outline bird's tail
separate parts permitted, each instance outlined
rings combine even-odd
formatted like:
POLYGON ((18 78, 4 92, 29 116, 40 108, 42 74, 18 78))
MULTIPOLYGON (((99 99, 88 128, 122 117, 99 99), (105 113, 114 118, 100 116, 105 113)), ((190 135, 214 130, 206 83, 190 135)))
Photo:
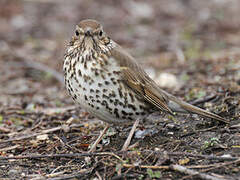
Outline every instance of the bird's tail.
POLYGON ((224 118, 223 118, 220 116, 195 106, 181 100, 167 93, 167 97, 168 96, 170 101, 169 101, 168 105, 172 111, 184 113, 186 113, 188 112, 200 115, 204 117, 215 119, 219 121, 221 121, 225 123, 229 123, 229 121, 224 118))

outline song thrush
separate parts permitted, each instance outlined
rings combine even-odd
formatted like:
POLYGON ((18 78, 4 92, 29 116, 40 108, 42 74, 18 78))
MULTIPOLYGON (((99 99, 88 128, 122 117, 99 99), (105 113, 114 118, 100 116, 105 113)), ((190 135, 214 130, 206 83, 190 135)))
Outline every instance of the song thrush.
POLYGON ((75 32, 67 48, 64 58, 64 74, 66 87, 69 93, 76 103, 96 117, 105 122, 118 125, 124 123, 131 123, 155 111, 161 111, 172 114, 174 112, 191 113, 195 113, 208 118, 212 118, 220 121, 227 122, 227 120, 215 114, 189 104, 164 91, 145 73, 143 69, 128 52, 115 42, 104 32, 101 24, 94 20, 87 19, 80 22, 76 27, 75 32))

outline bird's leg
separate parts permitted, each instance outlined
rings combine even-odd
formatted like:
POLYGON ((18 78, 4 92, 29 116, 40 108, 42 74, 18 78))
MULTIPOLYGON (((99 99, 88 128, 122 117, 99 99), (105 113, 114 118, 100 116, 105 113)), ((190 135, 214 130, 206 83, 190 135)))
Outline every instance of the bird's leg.
POLYGON ((102 139, 104 135, 109 128, 110 127, 108 123, 106 126, 100 134, 96 141, 94 143, 91 148, 88 152, 92 153, 93 152, 95 151, 97 146, 102 139))
POLYGON ((126 151, 127 150, 130 143, 133 135, 139 123, 140 119, 141 118, 137 118, 133 125, 131 130, 122 148, 122 151, 126 151))

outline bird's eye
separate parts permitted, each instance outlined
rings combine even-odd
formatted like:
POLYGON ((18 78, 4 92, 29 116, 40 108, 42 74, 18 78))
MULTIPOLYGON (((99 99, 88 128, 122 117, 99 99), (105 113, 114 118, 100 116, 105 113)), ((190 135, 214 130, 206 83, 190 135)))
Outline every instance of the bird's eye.
POLYGON ((79 33, 76 29, 75 34, 77 36, 79 36, 79 33))
POLYGON ((99 31, 99 36, 101 37, 103 35, 103 31, 101 31, 103 30, 99 31))

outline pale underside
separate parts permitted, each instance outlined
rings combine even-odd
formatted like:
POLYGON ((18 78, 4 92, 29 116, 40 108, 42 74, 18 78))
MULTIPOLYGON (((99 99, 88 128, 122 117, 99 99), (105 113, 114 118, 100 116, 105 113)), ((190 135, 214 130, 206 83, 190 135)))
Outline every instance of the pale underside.
POLYGON ((64 65, 65 72, 71 72, 68 68, 75 67, 75 70, 70 73, 65 73, 65 82, 69 93, 73 98, 75 102, 95 116, 106 122, 111 123, 130 123, 136 119, 150 112, 149 108, 149 104, 139 99, 138 95, 135 94, 133 90, 129 89, 124 83, 124 80, 121 75, 122 70, 120 65, 113 56, 105 57, 107 56, 99 56, 95 59, 93 58, 89 59, 85 64, 81 62, 82 58, 86 59, 89 52, 85 51, 79 58, 77 56, 73 58, 69 59, 70 57, 66 55, 64 65), (71 66, 66 65, 67 62, 71 63, 71 66))

